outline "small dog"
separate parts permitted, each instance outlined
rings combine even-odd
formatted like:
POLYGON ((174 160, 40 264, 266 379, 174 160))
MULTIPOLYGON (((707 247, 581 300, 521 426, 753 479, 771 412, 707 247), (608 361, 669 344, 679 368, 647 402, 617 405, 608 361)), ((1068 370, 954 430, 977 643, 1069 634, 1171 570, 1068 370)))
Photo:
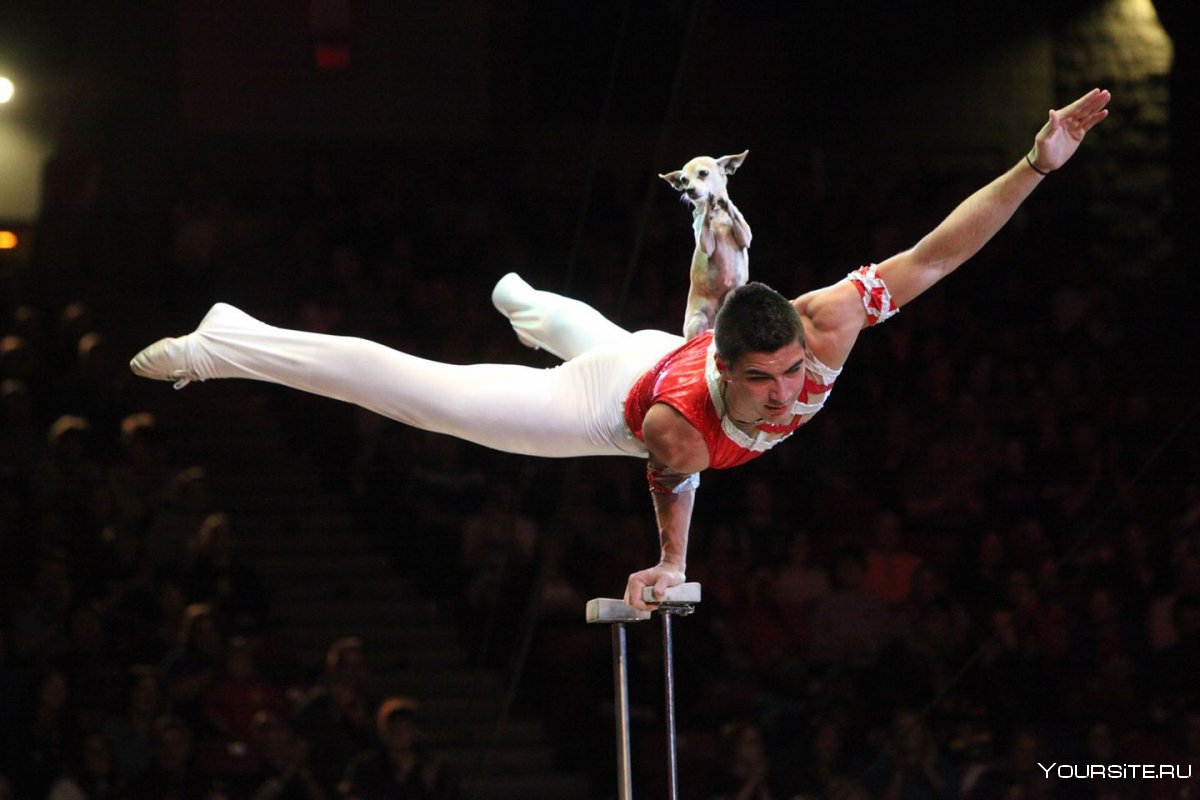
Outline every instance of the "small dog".
POLYGON ((692 159, 680 170, 658 175, 681 193, 681 199, 693 206, 693 225, 696 245, 691 264, 689 290, 683 330, 685 338, 689 340, 713 326, 717 312, 728 294, 748 280, 748 251, 752 236, 748 223, 730 199, 727 190, 728 177, 739 168, 748 154, 748 150, 740 154, 713 158, 705 156, 692 159))

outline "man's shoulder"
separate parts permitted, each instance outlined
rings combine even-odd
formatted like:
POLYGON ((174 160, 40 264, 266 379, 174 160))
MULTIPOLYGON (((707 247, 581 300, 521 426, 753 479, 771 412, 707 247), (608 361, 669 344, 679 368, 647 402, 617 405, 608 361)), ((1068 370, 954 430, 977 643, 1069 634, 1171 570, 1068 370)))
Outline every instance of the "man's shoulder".
POLYGON ((808 293, 792 301, 804 325, 807 348, 817 359, 830 368, 839 369, 844 363, 863 328, 866 319, 861 297, 847 279, 808 293))
POLYGON ((842 279, 828 286, 807 293, 792 301, 793 306, 805 322, 814 332, 826 334, 848 330, 859 331, 865 322, 865 314, 861 297, 858 291, 848 279, 842 279))

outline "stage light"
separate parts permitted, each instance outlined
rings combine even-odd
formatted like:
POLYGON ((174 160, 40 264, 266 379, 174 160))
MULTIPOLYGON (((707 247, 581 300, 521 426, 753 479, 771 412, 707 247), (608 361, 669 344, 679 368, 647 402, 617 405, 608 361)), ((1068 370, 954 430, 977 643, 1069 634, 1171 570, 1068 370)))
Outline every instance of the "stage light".
POLYGON ((0 250, 9 250, 16 249, 19 243, 19 238, 16 233, 10 230, 0 230, 0 250))
POLYGON ((12 98, 15 92, 15 87, 12 81, 6 77, 0 75, 0 105, 9 102, 12 98))

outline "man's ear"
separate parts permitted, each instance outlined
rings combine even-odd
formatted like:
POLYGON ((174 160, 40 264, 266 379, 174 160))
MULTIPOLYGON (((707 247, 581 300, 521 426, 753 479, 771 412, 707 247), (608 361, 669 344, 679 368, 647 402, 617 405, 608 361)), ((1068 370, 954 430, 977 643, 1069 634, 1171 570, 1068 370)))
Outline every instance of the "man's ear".
POLYGON ((683 170, 676 170, 665 174, 659 174, 659 177, 666 181, 677 191, 682 191, 684 187, 682 185, 679 180, 683 170))
POLYGON ((725 175, 732 175, 741 166, 749 151, 747 150, 740 154, 723 156, 716 160, 725 175))
POLYGON ((727 363, 718 355, 714 355, 714 361, 720 375, 723 380, 728 382, 731 378, 729 372, 727 363))

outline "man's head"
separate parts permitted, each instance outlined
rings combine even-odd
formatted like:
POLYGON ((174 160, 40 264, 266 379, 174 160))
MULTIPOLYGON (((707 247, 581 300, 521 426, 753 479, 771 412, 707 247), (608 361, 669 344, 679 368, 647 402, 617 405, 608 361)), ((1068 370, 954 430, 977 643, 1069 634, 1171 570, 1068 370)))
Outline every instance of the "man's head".
POLYGON ((803 326, 799 316, 789 301, 765 285, 753 281, 733 291, 718 313, 715 326, 716 360, 724 384, 726 413, 736 421, 755 423, 763 421, 781 425, 788 419, 804 385, 806 359, 803 326))
POLYGON ((735 365, 747 352, 770 353, 795 342, 804 345, 804 330, 800 317, 789 300, 761 282, 750 282, 735 290, 725 301, 716 318, 714 337, 718 356, 728 365, 735 365))

